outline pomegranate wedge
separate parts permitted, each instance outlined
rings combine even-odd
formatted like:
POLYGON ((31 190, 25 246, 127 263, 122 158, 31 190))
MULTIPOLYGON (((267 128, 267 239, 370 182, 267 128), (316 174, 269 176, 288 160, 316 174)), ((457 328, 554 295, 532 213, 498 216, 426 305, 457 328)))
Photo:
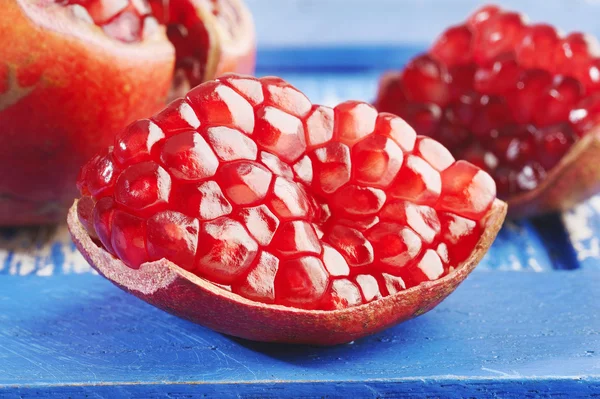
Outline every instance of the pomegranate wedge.
POLYGON ((468 160, 490 173, 496 182, 499 197, 508 201, 510 217, 525 217, 566 209, 600 191, 600 168, 595 167, 600 156, 600 137, 596 127, 600 118, 600 48, 596 39, 578 32, 562 35, 552 26, 545 24, 529 24, 523 15, 493 6, 486 6, 472 14, 466 22, 449 28, 442 34, 428 52, 413 59, 402 72, 387 73, 382 80, 376 105, 379 111, 392 112, 404 118, 421 134, 429 136, 441 142, 458 158, 468 160))
POLYGON ((350 341, 423 313, 435 306, 465 278, 489 248, 505 217, 506 205, 496 198, 494 181, 487 173, 466 161, 456 161, 442 145, 430 138, 419 136, 400 117, 378 112, 366 103, 349 101, 332 108, 313 104, 293 86, 275 76, 258 79, 241 75, 228 75, 200 85, 151 118, 135 122, 116 137, 115 145, 91 159, 82 170, 77 183, 82 195, 70 211, 68 223, 77 247, 99 272, 120 287, 165 310, 224 333, 254 340, 332 344, 350 341))

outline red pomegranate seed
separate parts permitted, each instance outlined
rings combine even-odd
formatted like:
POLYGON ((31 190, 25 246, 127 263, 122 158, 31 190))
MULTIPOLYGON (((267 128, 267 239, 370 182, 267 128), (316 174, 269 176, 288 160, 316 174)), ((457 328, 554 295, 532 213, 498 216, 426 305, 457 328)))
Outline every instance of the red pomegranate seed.
POLYGON ((394 221, 404 226, 407 226, 419 234, 422 239, 429 244, 433 243, 440 231, 440 223, 435 209, 428 206, 418 205, 405 201, 396 201, 387 203, 381 212, 381 219, 394 221))
POLYGON ((334 277, 347 276, 349 275, 350 271, 349 267, 346 261, 339 251, 329 245, 325 244, 323 246, 323 262, 329 274, 334 277))
POLYGON ((413 128, 402 119, 392 114, 386 113, 380 113, 377 119, 375 131, 379 134, 392 139, 403 151, 408 152, 413 150, 416 138, 416 133, 413 128))
POLYGON ((468 96, 472 94, 474 90, 474 82, 477 69, 473 64, 467 64, 454 66, 448 68, 449 92, 449 101, 456 101, 460 100, 462 96, 468 96))
POLYGON ((198 246, 195 268, 195 272, 210 279, 219 284, 230 284, 248 270, 257 256, 258 245, 239 222, 224 217, 202 224, 200 228, 198 242, 202 244, 198 246))
MULTIPOLYGON (((78 216, 92 237, 96 236, 104 248, 132 268, 165 258, 196 275, 249 300, 307 309, 341 309, 374 301, 430 279, 439 278, 466 259, 481 236, 480 222, 492 198, 487 174, 472 165, 457 163, 449 151, 431 138, 419 137, 406 121, 389 113, 378 114, 372 106, 354 100, 332 108, 311 105, 303 94, 279 78, 258 79, 229 74, 218 81, 203 84, 150 119, 135 122, 116 137, 117 146, 97 156, 83 168, 77 183, 84 196, 78 204, 78 216), (444 221, 438 216, 441 209, 459 215, 477 226, 451 243, 444 221)), ((470 125, 477 114, 466 106, 481 97, 469 93, 452 102, 452 111, 445 112, 444 123, 453 126, 470 125)), ((442 115, 440 106, 430 103, 418 105, 432 126, 439 124, 442 115)))
POLYGON ((480 29, 482 25, 485 25, 487 21, 494 16, 502 11, 500 7, 493 5, 487 5, 482 7, 475 12, 468 18, 467 22, 468 26, 476 30, 480 29))
POLYGON ((460 25, 458 26, 450 27, 440 36, 430 50, 431 55, 443 63, 449 66, 465 64, 471 61, 472 57, 472 40, 473 34, 471 29, 465 25, 460 25))
POLYGON ((397 174, 402 165, 403 157, 403 153, 399 146, 392 140, 384 136, 378 135, 371 135, 363 140, 353 147, 352 154, 353 174, 358 183, 378 187, 384 188, 388 186, 397 174))
POLYGON ((270 184, 272 176, 270 172, 260 164, 246 161, 241 161, 234 163, 226 164, 221 168, 218 178, 225 194, 230 201, 237 205, 254 205, 264 200, 267 194, 270 184))
POLYGON ((543 93, 551 87, 553 80, 552 75, 545 70, 533 69, 524 72, 518 82, 514 90, 506 95, 506 100, 512 111, 512 114, 516 122, 524 124, 533 122, 534 116, 539 108, 540 93, 543 93))
POLYGON ((475 115, 470 127, 473 134, 477 136, 479 140, 485 141, 493 138, 498 129, 513 122, 510 109, 504 98, 497 96, 489 96, 485 95, 480 98, 480 104, 478 108, 479 112, 475 115))
POLYGON ((234 89, 240 94, 254 107, 263 102, 264 101, 263 84, 257 79, 253 77, 236 75, 237 74, 225 74, 219 78, 219 80, 234 89))
POLYGON ((147 220, 147 240, 146 244, 149 257, 150 260, 159 260, 163 258, 167 259, 187 270, 193 270, 198 241, 199 221, 195 219, 178 212, 170 211, 164 211, 156 214, 147 220))
POLYGON ((442 145, 435 140, 425 137, 419 137, 416 144, 415 153, 426 161, 435 169, 440 172, 444 170, 454 163, 455 160, 451 153, 442 145))
POLYGON ((351 168, 351 163, 350 150, 345 144, 339 143, 331 143, 313 151, 312 157, 314 168, 314 181, 319 189, 327 194, 333 193, 350 180, 351 168))
POLYGON ((270 211, 268 207, 264 205, 261 205, 256 207, 246 208, 240 210, 238 218, 244 225, 255 240, 262 246, 268 246, 278 228, 280 223, 278 218, 270 211))
POLYGON ((346 261, 351 266, 360 266, 367 265, 373 262, 373 245, 366 239, 362 233, 357 230, 344 226, 336 225, 325 235, 324 240, 340 252, 346 261))
POLYGON ((319 258, 315 257, 303 257, 301 258, 289 260, 281 263, 280 268, 275 280, 275 289, 277 302, 285 305, 310 309, 316 307, 328 288, 329 282, 328 274, 319 258))
POLYGON ((273 303, 275 300, 275 279, 279 266, 279 259, 275 256, 267 252, 262 251, 259 256, 257 264, 250 271, 245 278, 232 286, 232 291, 249 299, 256 301, 267 303, 273 303))
POLYGON ((170 174, 176 179, 191 182, 199 182, 215 175, 218 165, 218 160, 212 149, 200 134, 196 132, 191 131, 180 133, 171 137, 165 141, 160 156, 160 160, 170 174))
POLYGON ((375 128, 375 123, 378 115, 376 110, 370 105, 356 101, 348 101, 335 106, 335 124, 334 137, 342 143, 351 146, 373 132, 375 128))
POLYGON ((592 58, 600 57, 600 45, 595 37, 578 32, 570 34, 560 41, 558 50, 554 61, 556 72, 562 74, 574 77, 578 79, 584 79, 588 73, 587 69, 592 58))
POLYGON ((143 219, 129 214, 117 209, 112 217, 111 226, 111 245, 116 255, 128 265, 136 270, 143 263, 149 261, 149 258, 146 246, 146 224, 143 219))
POLYGON ((131 165, 121 173, 116 183, 114 197, 116 202, 128 209, 134 212, 147 214, 165 208, 168 203, 171 187, 171 178, 167 171, 154 162, 150 161, 131 165))
POLYGON ((205 140, 212 149, 220 161, 249 160, 253 161, 257 159, 257 145, 248 137, 238 130, 222 126, 215 126, 207 128, 203 135, 205 140))
POLYGON ((112 244, 112 228, 115 209, 115 203, 111 197, 103 197, 96 202, 93 212, 93 223, 95 232, 103 246, 107 251, 114 255, 115 251, 112 244))
POLYGON ((153 146, 165 138, 163 131, 157 125, 151 121, 146 119, 142 119, 133 123, 126 128, 124 132, 116 137, 113 153, 114 158, 122 165, 147 161, 152 159, 151 154, 153 146))
POLYGON ((324 308, 327 310, 333 310, 346 308, 359 305, 362 303, 362 299, 361 292, 356 284, 346 279, 339 279, 332 282, 331 292, 324 300, 324 308))
POLYGON ((292 221, 283 223, 278 229, 273 239, 272 247, 274 254, 284 257, 291 256, 298 253, 320 255, 322 249, 314 229, 312 225, 304 221, 292 221))
POLYGON ((514 88, 522 72, 521 68, 513 56, 505 56, 500 57, 485 65, 477 69, 474 78, 474 88, 480 93, 494 95, 502 95, 514 88))
POLYGON ((232 205, 226 198, 218 184, 214 181, 205 181, 207 182, 196 184, 188 184, 177 187, 171 197, 174 207, 179 211, 185 214, 193 217, 197 217, 201 220, 211 220, 223 216, 229 215, 232 211, 232 205))
POLYGON ((408 124, 413 127, 417 134, 421 135, 430 136, 436 131, 439 125, 442 114, 441 108, 435 104, 412 104, 401 109, 401 110, 398 114, 405 119, 408 124))
POLYGON ((436 251, 432 249, 428 249, 424 253, 419 261, 409 266, 400 272, 401 276, 406 283, 411 286, 417 285, 423 282, 435 280, 439 278, 444 272, 444 266, 436 251))
POLYGON ((556 78, 554 83, 545 93, 541 94, 537 103, 538 106, 534 113, 533 121, 538 127, 543 127, 563 122, 567 120, 571 111, 579 101, 584 93, 584 88, 582 84, 573 78, 560 76, 556 78))
POLYGON ((531 162, 523 166, 516 176, 516 183, 520 190, 525 191, 533 190, 539 186, 545 177, 546 172, 542 166, 535 162, 531 162))
POLYGON ((402 227, 401 224, 382 222, 371 229, 367 232, 367 236, 373 247, 376 258, 388 272, 395 274, 399 273, 401 269, 405 267, 415 259, 420 252, 423 245, 421 240, 417 234, 411 229, 407 227, 402 227))
POLYGON ((477 219, 483 216, 490 207, 496 195, 496 188, 494 182, 490 176, 476 167, 464 161, 458 161, 443 172, 442 173, 443 189, 437 206, 443 210, 456 213, 466 218, 477 219))
POLYGON ((256 129, 253 136, 258 145, 278 156, 283 160, 290 163, 298 159, 306 148, 303 125, 300 119, 272 106, 265 106, 258 109, 256 113, 256 129))
POLYGON ((500 55, 512 51, 522 39, 525 28, 524 18, 521 14, 510 12, 500 12, 489 18, 480 28, 474 48, 474 58, 478 63, 483 64, 491 61, 500 55))
POLYGON ((152 118, 155 124, 159 126, 163 131, 167 131, 172 134, 181 131, 187 131, 196 129, 200 126, 200 122, 191 106, 183 99, 177 99, 172 102, 162 111, 152 118))
POLYGON ((577 137, 570 126, 565 123, 563 123, 542 129, 540 136, 540 141, 539 145, 542 147, 538 150, 538 158, 541 166, 548 170, 549 170, 557 164, 567 152, 571 146, 577 139, 577 137))
POLYGON ((85 192, 89 193, 97 198, 104 196, 112 195, 119 173, 119 168, 115 163, 110 153, 105 153, 94 156, 82 170, 80 177, 80 181, 79 185, 85 187, 85 192), (85 184, 81 182, 85 180, 85 184))
POLYGON ((468 242, 472 245, 474 245, 478 239, 480 232, 480 228, 477 223, 472 220, 464 218, 455 214, 444 212, 439 212, 439 217, 441 225, 441 234, 444 241, 449 244, 448 247, 449 255, 451 259, 460 259, 469 254, 464 251, 470 246, 461 247, 453 245, 459 242, 468 242))
POLYGON ((305 127, 307 145, 311 148, 322 145, 330 141, 333 137, 334 119, 334 110, 328 107, 316 105, 314 105, 306 118, 305 127))
POLYGON ((593 95, 582 99, 571 111, 569 115, 569 119, 576 133, 581 136, 595 127, 600 121, 600 92, 593 95))
POLYGON ((546 24, 535 24, 525 28, 521 42, 517 44, 515 50, 518 61, 522 67, 534 69, 539 68, 552 68, 555 61, 554 55, 559 43, 559 36, 555 28, 546 24))
POLYGON ((385 273, 383 273, 382 276, 386 290, 388 295, 392 295, 405 289, 406 289, 406 284, 402 278, 385 273))
POLYGON ((367 303, 375 300, 381 298, 381 295, 377 281, 372 275, 357 275, 355 280, 361 291, 363 300, 367 303))
POLYGON ((438 105, 445 105, 449 98, 448 82, 449 80, 446 68, 441 64, 428 55, 422 55, 412 60, 406 67, 403 74, 402 81, 406 97, 413 102, 434 103, 438 105))
POLYGON ((437 199, 441 191, 441 180, 439 172, 436 170, 420 157, 409 155, 405 160, 404 166, 398 174, 397 178, 392 184, 389 191, 389 195, 393 198, 410 200, 419 203, 434 203, 437 199))

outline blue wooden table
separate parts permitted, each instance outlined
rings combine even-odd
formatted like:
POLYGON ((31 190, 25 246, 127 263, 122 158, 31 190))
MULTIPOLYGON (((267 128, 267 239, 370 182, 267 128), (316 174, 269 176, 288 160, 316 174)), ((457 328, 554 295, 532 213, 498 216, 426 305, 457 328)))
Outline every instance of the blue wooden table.
MULTIPOLYGON (((487 256, 462 286, 432 312, 366 339, 331 348, 259 344, 227 337, 164 313, 123 292, 93 272, 74 248, 64 225, 46 228, 0 230, 0 398, 355 398, 600 398, 600 196, 569 212, 533 220, 506 223, 487 256)), ((259 37, 265 39, 259 53, 259 75, 279 74, 303 90, 314 102, 332 105, 347 99, 371 100, 375 95, 378 77, 384 68, 397 67, 421 49, 422 45, 355 43, 351 46, 332 45, 334 33, 324 34, 319 48, 289 47, 302 32, 304 19, 318 25, 318 18, 328 6, 335 12, 334 1, 311 2, 324 8, 303 10, 279 37, 268 36, 261 27, 278 21, 267 12, 274 3, 266 0, 249 0, 259 20, 259 37)), ((579 2, 551 0, 544 12, 583 14, 579 2)), ((374 9, 386 10, 387 0, 373 0, 374 9)), ((474 0, 461 0, 458 8, 472 8, 474 0)), ((311 42, 320 40, 310 28, 305 34, 311 42)), ((360 34, 343 25, 339 27, 349 36, 360 34)), ((376 29, 375 18, 364 28, 376 29)), ((396 17, 411 20, 410 15, 395 13, 396 17)), ((467 10, 455 11, 455 21, 467 10)), ((431 40, 425 30, 419 39, 431 40)), ((533 1, 524 1, 522 5, 533 8, 533 1)))

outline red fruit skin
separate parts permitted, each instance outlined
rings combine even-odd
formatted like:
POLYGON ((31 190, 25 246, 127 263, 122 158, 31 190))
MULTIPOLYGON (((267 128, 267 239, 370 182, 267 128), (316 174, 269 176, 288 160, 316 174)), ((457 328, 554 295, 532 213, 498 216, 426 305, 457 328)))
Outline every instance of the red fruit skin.
POLYGON ((36 1, 9 0, 2 2, 2 16, 0 20, 0 37, 8 38, 0 59, 0 69, 8 68, 8 90, 0 90, 0 169, 4 171, 0 182, 0 225, 23 225, 55 222, 63 217, 76 194, 74 183, 80 166, 95 153, 111 144, 114 133, 132 121, 153 113, 163 106, 171 83, 174 57, 172 47, 161 32, 150 40, 136 44, 125 44, 93 31, 96 27, 74 18, 66 22, 67 13, 59 8, 51 12, 37 6, 36 1))
POLYGON ((506 212, 506 204, 496 199, 483 221, 484 231, 475 248, 468 259, 447 275, 437 280, 423 283, 417 286, 366 304, 339 310, 325 311, 316 311, 255 302, 225 290, 180 268, 167 260, 145 263, 137 270, 129 268, 96 245, 89 237, 77 216, 77 202, 68 214, 68 225, 75 243, 88 262, 101 274, 118 286, 145 301, 173 314, 225 334, 257 341, 321 345, 334 345, 352 341, 385 329, 393 325, 425 313, 437 305, 457 287, 474 268, 492 243, 503 222, 506 212))
MULTIPOLYGON (((97 152, 112 144, 114 134, 133 121, 154 113, 163 107, 168 98, 177 97, 177 80, 174 76, 175 53, 162 28, 141 43, 124 43, 104 35, 96 26, 75 17, 45 0, 4 0, 0 19, 0 37, 8 39, 0 54, 0 170, 9 170, 0 181, 0 226, 48 224, 63 220, 77 192, 74 183, 78 172, 84 162, 97 152)), ((209 45, 203 81, 227 72, 253 73, 255 65, 255 39, 252 18, 241 0, 223 0, 207 2, 202 0, 172 0, 173 7, 182 7, 191 3, 208 36, 209 45), (238 13, 234 16, 213 12, 218 7, 234 10, 238 13), (234 25, 232 31, 227 30, 227 23, 234 25)), ((150 3, 162 4, 162 0, 150 0, 150 3)))

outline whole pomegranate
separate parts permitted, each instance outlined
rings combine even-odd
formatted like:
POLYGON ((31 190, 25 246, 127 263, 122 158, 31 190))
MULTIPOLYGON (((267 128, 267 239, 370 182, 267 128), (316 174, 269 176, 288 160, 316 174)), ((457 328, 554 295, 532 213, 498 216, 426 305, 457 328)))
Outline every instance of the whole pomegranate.
POLYGON ((0 35, 3 39, 0 66, 0 225, 18 225, 52 223, 62 219, 76 194, 75 183, 77 173, 82 164, 100 149, 112 143, 115 133, 132 121, 161 109, 170 95, 227 71, 251 72, 254 67, 255 47, 252 20, 244 5, 236 0, 4 0, 0 17, 0 35))

